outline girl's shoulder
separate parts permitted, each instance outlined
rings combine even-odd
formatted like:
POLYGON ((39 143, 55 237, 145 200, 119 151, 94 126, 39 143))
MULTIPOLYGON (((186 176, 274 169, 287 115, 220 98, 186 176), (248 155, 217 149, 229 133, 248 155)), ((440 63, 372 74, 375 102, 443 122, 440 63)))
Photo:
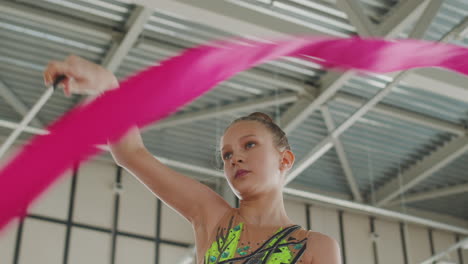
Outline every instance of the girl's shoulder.
POLYGON ((310 230, 306 230, 307 234, 307 249, 305 253, 305 257, 308 261, 305 263, 326 263, 335 264, 341 263, 341 257, 340 248, 338 242, 332 237, 322 233, 310 230))

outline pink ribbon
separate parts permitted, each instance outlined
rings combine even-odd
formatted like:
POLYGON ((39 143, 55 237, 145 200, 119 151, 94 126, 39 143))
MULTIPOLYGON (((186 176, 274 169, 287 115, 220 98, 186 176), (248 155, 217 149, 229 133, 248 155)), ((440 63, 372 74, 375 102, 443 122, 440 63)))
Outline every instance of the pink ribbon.
POLYGON ((220 82, 256 65, 284 56, 294 56, 330 67, 382 73, 419 67, 442 67, 468 75, 468 49, 459 46, 411 40, 404 40, 393 42, 376 39, 362 39, 358 38, 340 39, 324 37, 297 37, 270 43, 262 43, 244 40, 251 45, 243 45, 238 42, 221 42, 189 49, 179 55, 163 61, 159 66, 150 67, 122 82, 119 89, 111 90, 87 105, 77 107, 67 113, 49 127, 50 134, 34 137, 0 172, 0 230, 15 217, 23 217, 32 201, 42 193, 61 175, 76 162, 84 161, 99 153, 96 145, 107 143, 107 139, 114 143, 134 125, 143 127, 168 116, 182 106, 203 94, 220 82))

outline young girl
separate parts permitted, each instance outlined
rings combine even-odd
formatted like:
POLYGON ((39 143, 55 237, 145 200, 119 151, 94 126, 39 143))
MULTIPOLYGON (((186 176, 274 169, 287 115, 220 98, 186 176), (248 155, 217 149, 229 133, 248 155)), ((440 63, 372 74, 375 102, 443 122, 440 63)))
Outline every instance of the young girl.
MULTIPOLYGON (((133 128, 118 142, 109 146, 116 162, 131 172, 153 191, 155 195, 187 219, 194 226, 198 264, 225 263, 272 264, 276 263, 339 264, 341 260, 338 244, 331 238, 323 234, 306 230, 292 223, 285 211, 282 192, 287 172, 293 166, 295 158, 284 132, 265 114, 259 112, 240 118, 227 127, 220 143, 225 176, 231 188, 240 201, 240 208, 232 208, 223 198, 206 186, 165 166, 155 158, 144 146, 137 126, 133 128)), ((73 93, 95 93, 118 87, 118 81, 113 74, 100 66, 75 56, 70 56, 63 61, 50 61, 44 72, 45 84, 49 85, 57 76, 64 74, 68 77, 63 83, 64 93, 68 96, 73 93)))

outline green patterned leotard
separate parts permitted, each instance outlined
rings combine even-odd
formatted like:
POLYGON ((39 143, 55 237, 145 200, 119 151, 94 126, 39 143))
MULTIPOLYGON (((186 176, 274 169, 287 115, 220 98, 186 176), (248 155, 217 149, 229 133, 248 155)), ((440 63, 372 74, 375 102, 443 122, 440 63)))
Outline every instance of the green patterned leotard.
POLYGON ((301 258, 306 249, 307 235, 307 231, 296 225, 283 228, 279 227, 275 233, 264 241, 243 241, 242 234, 245 229, 246 224, 239 219, 238 209, 234 208, 226 215, 225 215, 218 225, 217 231, 211 245, 206 252, 204 259, 204 264, 266 264, 295 264, 302 263, 301 258))

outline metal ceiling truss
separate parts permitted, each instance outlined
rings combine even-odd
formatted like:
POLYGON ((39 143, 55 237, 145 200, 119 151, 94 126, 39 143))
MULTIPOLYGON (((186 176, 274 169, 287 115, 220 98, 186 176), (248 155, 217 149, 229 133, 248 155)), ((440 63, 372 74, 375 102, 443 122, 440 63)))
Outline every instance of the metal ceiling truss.
POLYGON ((400 175, 397 175, 383 186, 379 188, 375 194, 377 202, 377 206, 383 206, 393 199, 398 198, 400 194, 409 190, 417 184, 428 178, 436 172, 452 162, 468 151, 468 136, 463 136, 461 137, 456 137, 435 151, 425 158, 408 169, 400 175))
POLYGON ((103 61, 102 66, 108 69, 109 71, 114 72, 116 71, 135 43, 143 30, 144 25, 147 23, 152 14, 152 10, 141 6, 136 6, 136 7, 131 14, 125 26, 126 33, 123 37, 120 42, 116 43, 115 41, 106 57, 103 61))
MULTIPOLYGON (((29 109, 29 107, 20 100, 13 92, 4 82, 0 80, 0 95, 5 101, 7 103, 18 113, 22 116, 26 115, 29 109)), ((38 117, 35 117, 32 121, 32 123, 36 126, 41 128, 45 126, 44 125, 42 121, 40 121, 38 117)))
POLYGON ((444 1, 427 1, 423 4, 427 4, 427 6, 425 7, 423 15, 421 16, 415 26, 412 30, 408 38, 415 39, 419 39, 423 38, 432 21, 437 14, 443 2, 444 1))
MULTIPOLYGON (((427 200, 459 194, 468 192, 468 183, 454 186, 440 188, 432 190, 420 192, 408 195, 405 195, 403 199, 405 203, 409 203, 427 200)), ((400 200, 394 200, 390 202, 387 204, 392 206, 399 204, 403 201, 400 200)))
MULTIPOLYGON (((333 138, 337 137, 353 124, 391 91, 392 88, 408 75, 412 71, 407 71, 397 75, 392 82, 374 96, 370 101, 365 104, 358 110, 347 120, 342 124, 326 138, 321 142, 296 166, 294 170, 290 172, 290 177, 288 177, 287 183, 290 182, 327 152, 332 146, 333 138)), ((285 114, 286 121, 281 123, 291 130, 290 124, 298 124, 298 120, 306 117, 318 107, 324 103, 327 99, 321 99, 321 94, 310 104, 302 102, 300 103, 306 107, 301 113, 299 109, 302 107, 292 107, 285 114)), ((384 203, 398 195, 401 190, 410 188, 401 188, 395 184, 398 179, 394 179, 390 185, 387 185, 377 193, 378 205, 384 205, 384 203)), ((420 25, 426 22, 435 15, 434 9, 438 7, 434 5, 429 5, 428 8, 431 8, 431 12, 425 13, 416 25, 410 35, 421 35, 424 28, 427 29, 427 26, 420 25)), ((446 41, 462 32, 465 26, 465 22, 461 22, 460 25, 451 30, 448 34, 441 39, 441 41, 446 41)), ((466 149, 464 140, 460 148, 459 144, 457 149, 450 148, 449 151, 456 151, 453 159, 463 154, 466 149)), ((415 14, 404 11, 403 13, 410 17, 415 14)), ((423 178, 421 175, 410 177, 419 179, 423 178)), ((332 88, 337 89, 342 86, 336 86, 332 83, 332 88)), ((444 161, 440 160, 440 164, 446 165, 446 158, 444 161)), ((412 183, 418 182, 408 180, 408 186, 412 183)), ((386 30, 390 33, 394 34, 394 30, 386 30)), ((419 9, 413 9, 413 12, 420 12, 419 9)), ((439 169, 444 166, 437 166, 433 167, 439 169)), ((323 91, 331 91, 327 88, 323 91)), ((402 25, 398 24, 399 28, 402 25)), ((344 77, 339 77, 339 80, 344 77)), ((442 153, 448 153, 445 151, 442 153)))
MULTIPOLYGON (((119 43, 114 45, 103 62, 104 66, 114 72, 133 46, 151 14, 150 10, 155 7, 185 16, 195 22, 212 25, 214 21, 223 21, 223 29, 236 35, 275 36, 284 36, 295 33, 306 34, 315 34, 315 30, 263 14, 251 14, 244 9, 232 13, 233 7, 227 8, 227 3, 219 4, 219 1, 211 0, 205 2, 182 0, 170 1, 164 0, 156 5, 153 1, 135 1, 148 7, 136 7, 126 27, 128 33, 124 34, 102 26, 56 14, 47 13, 37 9, 26 7, 16 3, 1 1, 0 8, 5 12, 54 27, 59 20, 61 29, 77 31, 89 38, 111 39, 122 39, 119 43)), ((343 74, 329 72, 321 79, 322 91, 317 95, 311 95, 303 83, 295 83, 287 78, 282 79, 284 88, 302 93, 306 92, 283 116, 281 122, 288 134, 314 111, 322 108, 328 128, 334 131, 307 156, 291 174, 288 183, 334 146, 341 146, 338 137, 368 111, 375 111, 393 116, 396 109, 402 119, 433 127, 436 122, 440 129, 455 131, 457 135, 463 135, 463 128, 454 125, 444 121, 378 103, 407 73, 401 74, 379 94, 361 107, 351 118, 335 129, 327 109, 322 106, 332 98, 356 105, 359 99, 336 91, 354 76, 354 72, 349 71, 343 74)), ((370 23, 368 18, 360 13, 358 3, 354 1, 350 2, 340 0, 337 5, 346 12, 351 22, 361 35, 393 37, 406 26, 427 7, 427 11, 419 21, 410 35, 421 37, 427 27, 421 24, 429 22, 439 8, 436 4, 419 1, 402 1, 388 14, 380 25, 376 27, 370 23)), ((429 164, 429 159, 434 165, 432 169, 419 165, 409 169, 402 177, 406 179, 404 188, 397 188, 406 190, 424 178, 428 173, 441 168, 467 150, 468 143, 466 136, 456 139, 424 160, 429 164), (446 153, 453 153, 447 157, 446 153)), ((221 107, 218 115, 251 109, 257 102, 266 105, 291 102, 297 96, 289 96, 280 101, 272 97, 251 100, 244 103, 235 103, 221 107)), ((356 208, 384 214, 391 214, 385 210, 340 200, 324 196, 320 197, 289 188, 285 188, 286 193, 310 199, 317 199, 330 203, 340 204, 348 208, 356 208)), ((172 126, 199 119, 214 117, 211 108, 193 114, 181 115, 163 122, 160 126, 172 126)), ((378 192, 379 204, 382 205, 396 195, 396 187, 391 182, 378 192)), ((0 86, 1 93, 19 113, 24 115, 27 107, 8 93, 8 88, 0 86)), ((205 174, 219 177, 220 172, 181 163, 166 160, 167 165, 172 162, 172 166, 184 167, 189 166, 194 170, 205 174)), ((357 201, 363 200, 351 173, 346 175, 357 201)), ((255 69, 242 74, 266 81, 272 78, 255 69)), ((466 28, 467 20, 450 32, 450 36, 459 34, 466 28)), ((39 134, 47 133, 47 131, 27 126, 23 132, 39 134)), ((13 128, 18 125, 11 122, 0 120, 0 126, 13 128)), ((348 163, 345 156, 339 156, 342 164, 348 163)), ((457 228, 458 233, 468 234, 467 230, 457 228)), ((39 120, 33 125, 42 126, 39 120)), ((344 171, 349 166, 343 165, 344 171)), ((276 86, 279 80, 274 80, 276 86)))
MULTIPOLYGON (((403 192, 404 192, 430 176, 437 171, 441 169, 468 151, 468 131, 465 131, 465 134, 459 137, 454 138, 443 146, 440 147, 429 156, 425 157, 421 162, 407 169, 401 176, 401 179, 398 175, 377 190, 376 194, 378 206, 383 206, 403 192)), ((447 41, 459 35, 467 26, 468 17, 456 26, 441 39, 441 41, 447 41)))
MULTIPOLYGON (((332 137, 332 142, 336 150, 340 163, 342 167, 351 191, 353 195, 353 199, 358 202, 363 202, 363 199, 359 189, 358 185, 354 176, 348 159, 344 149, 343 145, 338 137, 332 137)), ((323 106, 320 108, 324 120, 328 130, 331 134, 336 128, 336 126, 334 122, 331 114, 327 106, 323 106)))
POLYGON ((237 103, 233 103, 219 107, 213 107, 194 112, 186 113, 164 119, 144 130, 144 132, 166 128, 208 119, 240 112, 249 111, 274 106, 291 103, 297 100, 297 95, 294 94, 290 95, 281 95, 280 97, 275 95, 260 98, 237 103))
POLYGON ((112 30, 111 28, 102 26, 81 20, 69 17, 69 16, 49 12, 36 8, 29 7, 18 3, 7 1, 0 1, 0 10, 5 13, 21 18, 25 20, 29 20, 55 28, 60 28, 65 32, 69 31, 81 34, 84 39, 91 39, 96 38, 111 41, 114 36, 118 37, 122 35, 121 33, 112 30), (59 27, 57 27, 57 21, 61 21, 59 27))
POLYGON ((421 20, 422 17, 427 16, 431 20, 434 16, 433 14, 424 12, 430 0, 423 1, 398 1, 397 5, 387 12, 382 19, 382 21, 379 25, 377 31, 377 36, 383 36, 387 38, 394 38, 399 34, 409 25, 413 22, 415 18, 419 18, 418 22, 419 20, 426 24, 426 19, 421 20))
POLYGON ((377 34, 376 30, 376 26, 372 23, 368 16, 364 12, 362 6, 358 0, 337 0, 335 5, 345 12, 350 22, 356 29, 358 35, 365 37, 369 37, 374 36, 377 34))
MULTIPOLYGON (((313 101, 306 98, 301 99, 294 105, 283 115, 281 123, 284 128, 286 133, 290 133, 294 129, 313 112, 317 110, 322 105, 328 101, 341 87, 355 75, 353 71, 348 71, 344 73, 329 72, 323 76, 320 82, 320 93, 313 101)), ((408 25, 416 15, 420 13, 420 10, 415 8, 409 9, 409 5, 402 2, 410 2, 418 7, 425 2, 419 1, 402 1, 398 6, 398 12, 392 11, 392 15, 387 18, 385 25, 380 25, 376 29, 373 25, 369 25, 369 18, 361 13, 357 13, 359 9, 358 3, 352 1, 344 1, 338 2, 338 7, 342 8, 347 14, 354 26, 362 29, 361 33, 367 34, 376 32, 380 32, 370 36, 392 37, 394 33, 393 28, 395 28, 408 25), (396 16, 400 20, 394 20, 396 16), (401 7, 405 4, 405 8, 401 7), (382 29, 384 26, 387 28, 382 29)))

